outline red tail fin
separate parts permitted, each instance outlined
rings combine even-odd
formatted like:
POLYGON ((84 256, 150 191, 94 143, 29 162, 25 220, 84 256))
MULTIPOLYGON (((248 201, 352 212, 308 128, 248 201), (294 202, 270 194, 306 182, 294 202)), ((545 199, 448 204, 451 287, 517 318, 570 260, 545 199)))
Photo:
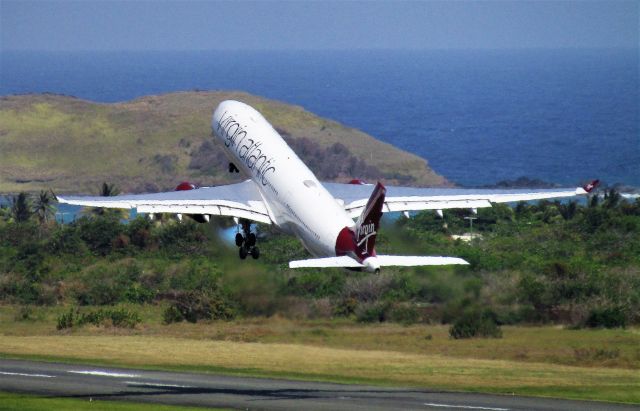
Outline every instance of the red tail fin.
POLYGON ((588 185, 583 186, 583 189, 588 193, 589 193, 596 188, 599 184, 599 180, 596 179, 587 184, 588 185))
POLYGON ((375 243, 380 220, 382 213, 382 208, 384 204, 386 189, 382 184, 378 182, 371 195, 362 213, 356 222, 355 233, 355 237, 358 257, 364 258, 375 255, 375 243))

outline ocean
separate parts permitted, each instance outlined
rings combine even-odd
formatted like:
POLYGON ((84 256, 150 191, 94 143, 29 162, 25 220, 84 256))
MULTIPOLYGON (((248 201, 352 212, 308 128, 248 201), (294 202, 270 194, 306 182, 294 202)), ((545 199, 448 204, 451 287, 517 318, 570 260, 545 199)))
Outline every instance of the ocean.
POLYGON ((293 51, 283 52, 249 51, 157 52, 26 52, 6 51, 0 52, 0 95, 47 92, 70 95, 99 102, 119 102, 145 95, 187 90, 240 90, 302 106, 312 112, 362 130, 379 139, 427 159, 432 169, 458 184, 468 186, 490 185, 522 176, 570 186, 596 177, 607 183, 640 187, 640 62, 638 50, 563 50, 405 51, 293 51))

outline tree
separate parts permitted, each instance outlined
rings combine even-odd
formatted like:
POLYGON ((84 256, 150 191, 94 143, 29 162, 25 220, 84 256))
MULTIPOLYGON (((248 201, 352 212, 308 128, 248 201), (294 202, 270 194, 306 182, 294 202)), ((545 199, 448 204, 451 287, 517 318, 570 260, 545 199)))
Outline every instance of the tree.
MULTIPOLYGON (((118 209, 107 209, 99 207, 92 207, 85 211, 91 214, 101 216, 107 215, 114 216, 121 218, 127 218, 129 214, 128 215, 128 210, 118 209)), ((108 184, 104 181, 100 187, 99 194, 101 196, 107 197, 112 196, 116 196, 120 194, 120 190, 113 184, 108 184)))
POLYGON ((120 193, 119 189, 116 188, 114 184, 108 184, 104 181, 101 187, 99 195, 107 197, 108 196, 115 196, 119 194, 120 193))
POLYGON ((28 221, 32 214, 30 202, 28 197, 25 192, 20 192, 17 196, 13 196, 11 200, 11 215, 14 221, 19 223, 28 221))
POLYGON ((567 203, 556 201, 555 203, 558 210, 564 219, 565 220, 571 220, 576 215, 577 209, 577 204, 574 200, 567 203))
POLYGON ((55 195, 50 189, 49 191, 41 190, 39 194, 36 196, 32 211, 37 215, 40 224, 44 224, 48 223, 55 214, 56 207, 52 204, 55 200, 55 195))
POLYGON ((611 190, 605 191, 603 205, 606 208, 612 209, 617 207, 617 206, 620 202, 621 198, 622 198, 619 192, 612 188, 611 190))
POLYGON ((3 204, 0 204, 0 221, 6 221, 10 219, 11 217, 11 212, 10 208, 3 204))

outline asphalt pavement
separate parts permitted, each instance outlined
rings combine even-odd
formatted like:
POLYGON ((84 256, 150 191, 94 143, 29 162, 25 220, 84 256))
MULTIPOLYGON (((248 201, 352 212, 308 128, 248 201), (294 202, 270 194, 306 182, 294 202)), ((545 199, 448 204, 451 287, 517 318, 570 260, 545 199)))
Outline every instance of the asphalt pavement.
POLYGON ((0 359, 0 391, 92 400, 121 400, 150 403, 257 410, 478 410, 500 411, 519 410, 638 410, 640 407, 585 401, 560 400, 517 396, 450 392, 425 389, 411 389, 244 377, 228 376, 204 373, 152 371, 133 369, 17 360, 0 359))

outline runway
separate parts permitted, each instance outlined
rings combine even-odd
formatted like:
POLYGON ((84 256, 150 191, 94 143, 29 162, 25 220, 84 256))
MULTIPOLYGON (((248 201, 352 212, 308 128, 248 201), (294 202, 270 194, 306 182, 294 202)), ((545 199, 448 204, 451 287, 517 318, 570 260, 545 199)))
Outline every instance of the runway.
POLYGON ((521 410, 638 410, 638 407, 583 401, 557 400, 527 397, 447 392, 424 389, 387 388, 383 387, 227 376, 201 373, 152 371, 83 365, 0 359, 0 391, 92 400, 123 400, 140 402, 195 406, 246 409, 279 410, 474 410, 500 411, 521 410))

